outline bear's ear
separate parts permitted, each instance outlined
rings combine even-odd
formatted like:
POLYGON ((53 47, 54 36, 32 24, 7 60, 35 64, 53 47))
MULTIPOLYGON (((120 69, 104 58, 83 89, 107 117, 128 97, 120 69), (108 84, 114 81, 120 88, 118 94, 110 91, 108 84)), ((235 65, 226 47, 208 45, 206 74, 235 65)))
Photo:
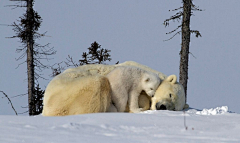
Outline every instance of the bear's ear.
POLYGON ((177 80, 177 76, 175 75, 171 75, 167 77, 166 81, 170 82, 174 84, 175 84, 177 80))

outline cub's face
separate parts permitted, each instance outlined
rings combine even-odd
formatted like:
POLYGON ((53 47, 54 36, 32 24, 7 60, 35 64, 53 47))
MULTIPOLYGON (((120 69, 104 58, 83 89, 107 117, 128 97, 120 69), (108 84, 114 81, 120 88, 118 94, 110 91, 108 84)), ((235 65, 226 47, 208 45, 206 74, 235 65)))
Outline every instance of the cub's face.
POLYGON ((160 78, 156 75, 152 74, 154 75, 146 75, 143 81, 142 81, 143 83, 142 88, 143 86, 143 90, 147 93, 148 96, 153 97, 160 83, 160 78))

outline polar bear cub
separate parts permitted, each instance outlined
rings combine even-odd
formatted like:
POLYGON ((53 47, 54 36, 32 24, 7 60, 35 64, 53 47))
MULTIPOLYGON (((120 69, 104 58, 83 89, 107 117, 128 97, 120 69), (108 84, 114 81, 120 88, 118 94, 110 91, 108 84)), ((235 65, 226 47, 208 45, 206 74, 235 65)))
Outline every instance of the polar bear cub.
MULTIPOLYGON (((136 67, 130 66, 121 66, 117 67, 108 74, 107 73, 107 77, 110 83, 111 89, 111 96, 113 104, 115 105, 117 112, 124 112, 128 103, 129 104, 129 108, 131 112, 136 113, 142 111, 138 104, 138 99, 141 92, 144 91, 146 92, 148 96, 153 97, 155 93, 156 90, 160 84, 160 78, 155 74, 151 72, 146 71, 136 67)), ((108 111, 114 111, 114 109, 111 109, 108 111)), ((115 107, 112 105, 111 104, 111 108, 115 107)))

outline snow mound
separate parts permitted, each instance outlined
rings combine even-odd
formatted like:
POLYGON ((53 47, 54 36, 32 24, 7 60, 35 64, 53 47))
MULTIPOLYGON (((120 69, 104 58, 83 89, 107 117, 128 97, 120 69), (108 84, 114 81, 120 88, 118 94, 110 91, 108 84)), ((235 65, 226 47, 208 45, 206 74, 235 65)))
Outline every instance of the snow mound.
POLYGON ((214 115, 223 114, 227 112, 228 112, 228 107, 226 106, 221 106, 223 107, 219 107, 208 109, 204 109, 201 111, 197 111, 196 114, 201 115, 214 115))

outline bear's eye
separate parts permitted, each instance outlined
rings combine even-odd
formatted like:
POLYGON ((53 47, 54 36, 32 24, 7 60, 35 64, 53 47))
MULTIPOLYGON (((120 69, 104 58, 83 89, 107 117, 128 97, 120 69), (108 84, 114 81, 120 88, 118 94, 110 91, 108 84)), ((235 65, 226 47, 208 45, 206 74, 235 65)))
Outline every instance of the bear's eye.
POLYGON ((153 88, 150 88, 150 90, 153 90, 153 88))
POLYGON ((171 93, 170 95, 169 93, 170 99, 172 97, 171 93))
POLYGON ((145 80, 146 82, 150 81, 150 78, 148 78, 145 80))

